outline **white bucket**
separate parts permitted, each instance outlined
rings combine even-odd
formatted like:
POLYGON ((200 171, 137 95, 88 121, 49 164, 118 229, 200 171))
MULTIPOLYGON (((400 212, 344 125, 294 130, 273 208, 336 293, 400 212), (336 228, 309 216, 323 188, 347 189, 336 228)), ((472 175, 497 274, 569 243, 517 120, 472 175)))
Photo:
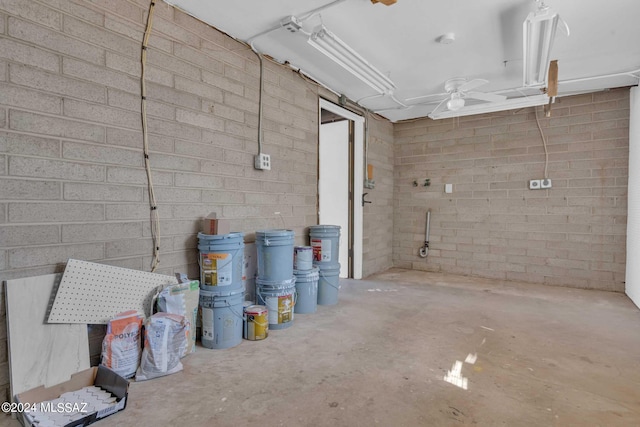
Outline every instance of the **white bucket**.
POLYGON ((294 262, 293 269, 295 270, 302 271, 311 270, 313 266, 313 247, 309 246, 294 246, 294 262))

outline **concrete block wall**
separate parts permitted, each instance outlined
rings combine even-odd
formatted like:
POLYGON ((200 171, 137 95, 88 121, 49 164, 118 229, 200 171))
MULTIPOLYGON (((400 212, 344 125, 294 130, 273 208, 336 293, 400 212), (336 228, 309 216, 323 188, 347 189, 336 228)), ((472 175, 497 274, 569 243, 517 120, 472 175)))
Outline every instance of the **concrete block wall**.
MULTIPOLYGON (((2 194, 0 238, 3 279, 59 271, 68 257, 100 261, 137 269, 149 269, 151 252, 148 197, 143 166, 140 108, 140 47, 149 1, 80 2, 16 0, 2 3, 0 55, 3 82, 0 97, 0 138, 2 194)), ((161 273, 184 271, 197 276, 196 246, 197 219, 212 211, 232 220, 232 229, 249 233, 261 228, 288 227, 302 237, 306 225, 316 223, 317 89, 284 67, 265 61, 264 151, 272 155, 272 171, 255 171, 252 157, 257 151, 257 135, 259 67, 256 55, 240 43, 160 1, 156 11, 148 55, 148 115, 152 169, 161 222, 161 273)))
MULTIPOLYGON (((0 0, 0 281, 63 271, 67 258, 76 258, 149 271, 152 252, 146 177, 143 165, 140 108, 140 51, 150 0, 0 0)), ((264 151, 272 156, 272 171, 255 171, 252 158, 257 152, 259 65, 256 55, 244 45, 164 3, 158 1, 147 59, 147 107, 152 170, 161 221, 160 273, 186 272, 192 277, 198 277, 196 238, 200 218, 213 211, 232 221, 232 229, 246 233, 249 242, 255 229, 288 228, 295 230, 297 244, 306 243, 306 226, 317 223, 318 94, 335 99, 334 95, 286 68, 265 60, 264 107, 264 151)), ((0 389, 8 386, 4 288, 0 294, 0 389)), ((391 123, 377 125, 372 133, 377 145, 391 144, 391 123)), ((380 172, 386 170, 386 199, 391 200, 390 172, 393 166, 392 156, 378 158, 380 172)), ((388 264, 371 263, 364 254, 369 273, 385 268, 388 264)), ((391 234, 391 217, 385 230, 391 234)))
POLYGON ((368 126, 369 133, 368 152, 368 163, 374 166, 373 176, 375 183, 375 189, 363 189, 367 194, 366 199, 373 203, 364 205, 363 273, 363 277, 385 270, 393 266, 393 192, 394 188, 393 161, 394 152, 393 137, 393 124, 385 120, 376 119, 373 115, 369 115, 368 126))
POLYGON ((547 190, 528 190, 528 180, 544 178, 544 151, 533 108, 437 121, 428 119, 396 124, 394 128, 395 153, 394 184, 394 266, 406 268, 575 287, 617 291, 624 290, 627 198, 629 102, 629 90, 625 88, 611 91, 560 98, 554 106, 551 118, 540 117, 540 123, 547 140, 549 158, 548 171, 553 187, 547 190), (424 240, 425 214, 428 208, 432 211, 429 255, 427 259, 420 258, 417 253, 424 240), (444 194, 445 183, 453 184, 453 194, 444 194), (426 178, 431 180, 431 187, 421 186, 426 178), (419 186, 411 185, 416 179, 419 186))

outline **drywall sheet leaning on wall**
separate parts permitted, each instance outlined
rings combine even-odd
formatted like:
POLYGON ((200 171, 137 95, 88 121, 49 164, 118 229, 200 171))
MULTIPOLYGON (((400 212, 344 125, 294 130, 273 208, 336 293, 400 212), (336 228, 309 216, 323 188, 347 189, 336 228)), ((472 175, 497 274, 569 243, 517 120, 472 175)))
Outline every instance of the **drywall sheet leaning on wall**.
POLYGON ((90 368, 87 325, 46 324, 46 314, 55 288, 60 282, 62 274, 47 275, 6 281, 6 305, 9 353, 10 381, 12 398, 17 394, 42 385, 48 387, 68 380, 72 374, 90 368))
POLYGON ((155 289, 159 286, 178 283, 175 277, 78 260, 69 259, 48 318, 48 323, 97 324, 106 324, 114 315, 129 310, 135 310, 145 317, 150 311, 151 304, 155 289))

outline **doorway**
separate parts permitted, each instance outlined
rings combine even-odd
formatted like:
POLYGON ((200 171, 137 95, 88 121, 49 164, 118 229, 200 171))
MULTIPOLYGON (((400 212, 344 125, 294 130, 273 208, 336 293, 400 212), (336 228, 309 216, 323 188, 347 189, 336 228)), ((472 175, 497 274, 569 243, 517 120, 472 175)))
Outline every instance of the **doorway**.
POLYGON ((363 210, 361 206, 363 173, 364 118, 337 105, 321 99, 320 104, 319 132, 318 183, 318 224, 340 225, 341 229, 339 261, 341 265, 340 277, 360 279, 362 275, 362 234, 363 223, 362 218, 363 210))

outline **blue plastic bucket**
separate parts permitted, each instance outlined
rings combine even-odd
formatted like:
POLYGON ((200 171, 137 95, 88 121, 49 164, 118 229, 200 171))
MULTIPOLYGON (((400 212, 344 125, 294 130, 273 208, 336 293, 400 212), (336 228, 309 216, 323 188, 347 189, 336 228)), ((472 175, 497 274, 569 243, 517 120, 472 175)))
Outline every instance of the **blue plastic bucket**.
POLYGON ((317 303, 320 305, 335 305, 338 301, 338 294, 340 287, 339 280, 340 264, 334 265, 324 267, 320 267, 319 271, 318 290, 318 298, 317 303))
POLYGON ((294 309, 295 313, 304 314, 315 313, 317 309, 318 293, 319 270, 318 267, 313 267, 313 269, 304 271, 300 270, 294 270, 294 275, 296 279, 295 285, 297 294, 296 304, 294 309))
POLYGON ((256 232, 257 266, 257 275, 261 280, 268 281, 283 281, 290 280, 293 274, 293 254, 294 232, 291 230, 263 230, 256 232))
POLYGON ((201 339, 203 347, 211 349, 223 349, 233 347, 241 343, 243 334, 243 311, 244 291, 240 290, 234 291, 209 291, 200 289, 200 299, 202 330, 201 339))
POLYGON ((335 265, 339 263, 339 250, 340 226, 334 225, 315 225, 309 227, 310 244, 313 249, 313 261, 314 265, 335 265))
POLYGON ((243 274, 244 246, 243 233, 237 232, 221 235, 209 235, 198 232, 198 241, 200 273, 200 289, 212 291, 218 288, 223 288, 229 290, 243 290, 243 274))
POLYGON ((256 292, 258 304, 266 306, 268 310, 268 326, 270 330, 285 329, 292 325, 294 318, 294 307, 296 303, 296 278, 291 276, 288 280, 280 281, 271 281, 261 280, 260 278, 256 279, 256 292))

